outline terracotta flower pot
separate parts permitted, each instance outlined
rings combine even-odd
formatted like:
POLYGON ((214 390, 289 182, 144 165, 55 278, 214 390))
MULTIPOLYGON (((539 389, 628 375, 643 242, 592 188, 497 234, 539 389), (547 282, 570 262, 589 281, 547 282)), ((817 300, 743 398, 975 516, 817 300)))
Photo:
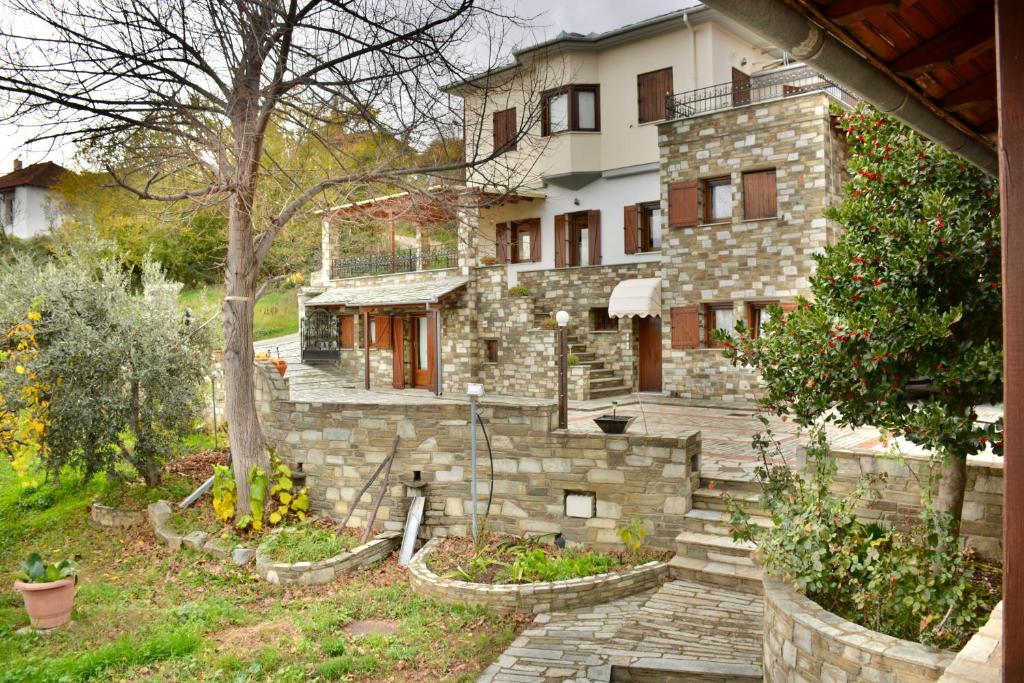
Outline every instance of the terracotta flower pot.
POLYGON ((22 593, 27 612, 32 626, 38 629, 50 629, 70 622, 75 590, 76 577, 69 577, 57 581, 42 583, 27 583, 20 581, 14 582, 14 589, 22 593))
POLYGON ((270 361, 277 369, 282 377, 285 375, 287 367, 287 362, 280 358, 275 358, 270 361))

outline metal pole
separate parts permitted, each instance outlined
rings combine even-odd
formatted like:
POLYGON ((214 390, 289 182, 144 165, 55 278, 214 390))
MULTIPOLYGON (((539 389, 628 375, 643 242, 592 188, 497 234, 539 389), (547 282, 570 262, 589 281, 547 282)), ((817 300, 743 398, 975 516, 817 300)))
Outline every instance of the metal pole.
POLYGON ((218 450, 218 430, 217 405, 215 371, 210 375, 211 383, 211 400, 213 419, 213 440, 214 450, 218 450))
POLYGON ((477 504, 477 441, 476 418, 476 396, 471 395, 470 400, 471 416, 470 414, 471 464, 471 501, 472 509, 471 513, 472 523, 472 531, 474 546, 477 547, 478 537, 477 504))
POLYGON ((558 388, 559 392, 558 401, 558 425, 560 429, 567 429, 567 357, 568 353, 567 334, 566 326, 559 326, 559 356, 558 360, 559 370, 559 380, 558 388))

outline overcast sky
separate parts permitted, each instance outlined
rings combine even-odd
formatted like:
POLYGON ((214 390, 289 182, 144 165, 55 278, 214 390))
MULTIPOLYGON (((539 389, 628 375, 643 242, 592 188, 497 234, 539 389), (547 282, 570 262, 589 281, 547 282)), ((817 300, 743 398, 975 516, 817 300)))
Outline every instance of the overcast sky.
MULTIPOLYGON (((697 4, 692 0, 498 0, 523 17, 536 17, 532 23, 536 26, 531 35, 512 37, 513 42, 524 41, 528 44, 551 38, 563 31, 581 33, 600 32, 697 4)), ((27 164, 50 160, 71 166, 73 150, 66 148, 51 149, 50 144, 38 143, 27 147, 24 143, 35 131, 20 130, 13 126, 0 126, 0 174, 10 170, 14 159, 19 157, 27 164)))

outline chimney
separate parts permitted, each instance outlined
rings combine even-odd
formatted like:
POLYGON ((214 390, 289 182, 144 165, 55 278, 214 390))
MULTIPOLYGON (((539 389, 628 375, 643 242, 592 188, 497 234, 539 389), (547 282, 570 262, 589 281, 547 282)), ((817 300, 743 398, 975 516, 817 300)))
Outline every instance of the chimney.
POLYGON ((20 158, 16 158, 13 163, 13 169, 14 171, 18 171, 22 170, 23 166, 22 160, 20 158))

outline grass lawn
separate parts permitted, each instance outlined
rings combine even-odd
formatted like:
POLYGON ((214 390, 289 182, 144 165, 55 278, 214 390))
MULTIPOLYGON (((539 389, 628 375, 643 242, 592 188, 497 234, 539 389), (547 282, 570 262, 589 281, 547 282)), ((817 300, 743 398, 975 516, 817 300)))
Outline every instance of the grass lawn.
POLYGON ((87 507, 103 482, 85 484, 71 475, 28 496, 20 492, 8 462, 0 462, 0 683, 84 681, 414 681, 471 680, 502 651, 524 625, 524 617, 500 615, 478 608, 448 605, 413 595, 404 569, 396 566, 394 557, 381 565, 319 587, 279 587, 262 582, 250 567, 240 568, 191 552, 173 552, 158 544, 147 525, 125 530, 102 530, 87 523, 87 507), (48 559, 72 557, 80 564, 80 580, 72 624, 45 635, 17 632, 28 624, 19 595, 9 588, 20 561, 31 551, 39 551, 48 559), (382 619, 392 632, 361 635, 345 631, 353 621, 382 619))
MULTIPOLYGON (((254 340, 267 339, 298 332, 297 288, 272 288, 256 304, 254 319, 254 340)), ((209 325, 219 346, 223 337, 223 330, 219 314, 224 295, 224 285, 218 285, 199 289, 186 290, 181 293, 179 300, 182 306, 190 308, 199 324, 205 322, 212 316, 217 315, 218 319, 209 325)))

